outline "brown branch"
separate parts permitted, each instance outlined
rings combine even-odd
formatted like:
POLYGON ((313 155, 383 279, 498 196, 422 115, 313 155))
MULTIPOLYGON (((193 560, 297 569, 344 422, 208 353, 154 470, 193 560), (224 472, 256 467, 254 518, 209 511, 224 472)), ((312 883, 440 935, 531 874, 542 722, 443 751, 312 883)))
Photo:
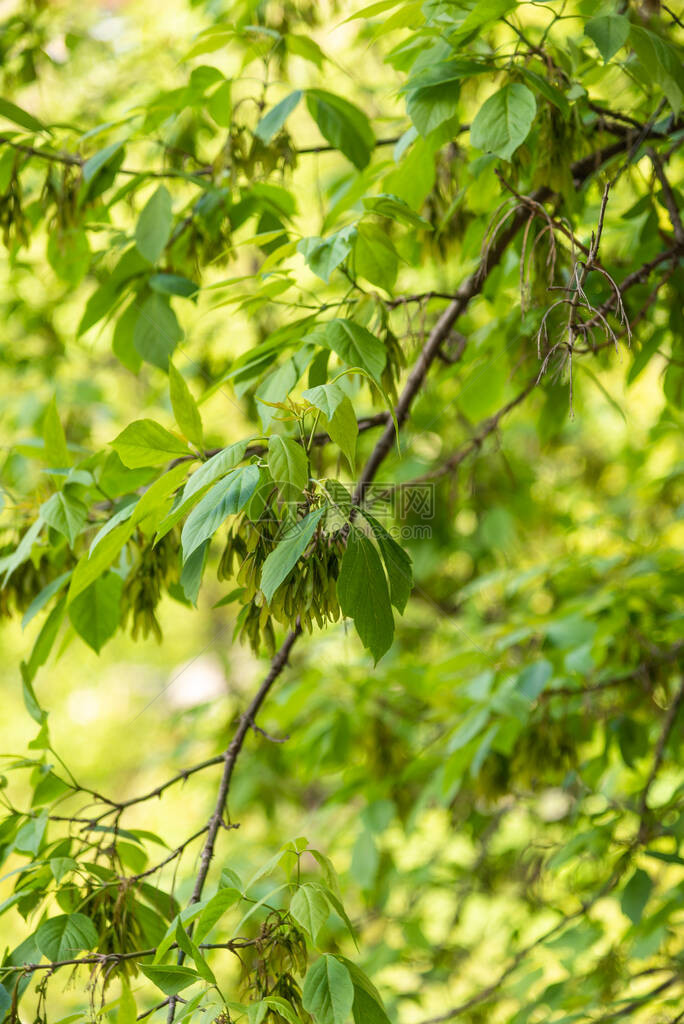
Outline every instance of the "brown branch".
POLYGON ((664 204, 668 212, 676 241, 678 246, 684 247, 684 226, 674 193, 667 177, 660 156, 650 147, 647 152, 653 166, 654 172, 662 188, 664 204))
POLYGON ((680 974, 674 974, 643 995, 636 997, 628 1003, 623 1006, 600 1017, 594 1019, 593 1024, 605 1024, 605 1022, 614 1021, 626 1016, 631 1016, 631 1014, 650 1002, 663 992, 670 988, 677 983, 684 983, 684 980, 680 974))
MULTIPOLYGON (((298 623, 296 628, 289 633, 281 647, 272 660, 270 669, 247 709, 240 717, 237 729, 224 755, 224 768, 213 812, 208 823, 208 833, 200 858, 200 865, 190 901, 191 905, 200 901, 213 855, 218 833, 223 821, 231 781, 236 761, 255 718, 269 691, 286 666, 292 648, 301 632, 301 627, 298 623)), ((175 1016, 176 1000, 173 996, 169 1003, 168 1021, 172 1022, 175 1016)), ((184 950, 179 950, 177 960, 178 965, 183 963, 185 956, 184 950)), ((193 927, 191 923, 187 933, 192 934, 193 927)))
MULTIPOLYGON (((0 966, 0 977, 12 974, 30 974, 40 971, 52 971, 65 967, 102 966, 156 955, 157 947, 151 947, 147 949, 130 951, 121 953, 112 952, 108 953, 94 953, 75 958, 43 963, 26 963, 19 965, 0 966)), ((234 951, 253 946, 262 941, 262 937, 252 939, 248 938, 231 940, 224 943, 201 943, 198 948, 203 949, 222 949, 234 951)), ((168 947, 169 951, 179 948, 175 942, 168 947)))
POLYGON ((604 691, 637 681, 649 682, 648 677, 648 670, 673 661, 677 659, 684 645, 682 642, 678 642, 647 661, 642 663, 633 671, 618 677, 612 677, 584 687, 561 686, 544 690, 537 699, 541 701, 551 699, 557 696, 570 697, 599 693, 604 691))
MULTIPOLYGON (((110 805, 109 809, 96 817, 84 820, 91 826, 98 824, 102 819, 112 814, 117 814, 130 807, 162 795, 167 789, 180 782, 184 782, 191 776, 209 767, 222 763, 224 759, 224 754, 219 754, 182 771, 163 783, 146 793, 118 802, 113 801, 109 799, 92 793, 88 790, 82 790, 110 805)), ((87 826, 84 831, 88 830, 87 826)))
POLYGON ((655 748, 653 761, 647 781, 641 794, 638 811, 641 822, 639 832, 639 842, 643 842, 648 832, 648 820, 650 812, 648 806, 648 798, 664 759, 666 746, 671 734, 681 707, 684 702, 684 676, 668 710, 655 748))

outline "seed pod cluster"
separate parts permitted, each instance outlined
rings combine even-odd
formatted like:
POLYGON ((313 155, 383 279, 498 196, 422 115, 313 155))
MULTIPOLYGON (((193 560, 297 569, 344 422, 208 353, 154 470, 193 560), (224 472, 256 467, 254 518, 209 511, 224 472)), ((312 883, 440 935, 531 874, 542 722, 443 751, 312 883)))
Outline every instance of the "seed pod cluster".
MULTIPOLYGON (((47 555, 41 554, 35 558, 27 559, 15 569, 9 579, 0 589, 0 617, 10 617, 15 611, 23 613, 38 594, 56 577, 70 567, 68 552, 60 552, 61 556, 56 563, 51 562, 47 555)), ((0 549, 0 557, 13 553, 16 548, 14 544, 0 549)))
POLYGON ((131 634, 135 639, 140 633, 145 638, 151 631, 160 643, 162 639, 162 631, 156 615, 156 608, 160 600, 165 586, 177 571, 179 540, 177 531, 172 530, 155 545, 151 542, 141 549, 138 562, 126 580, 122 596, 124 616, 131 615, 131 634))
POLYGON ((303 555, 273 595, 269 605, 260 589, 262 567, 265 560, 274 549, 280 537, 282 525, 275 517, 264 517, 256 523, 244 517, 236 523, 230 531, 218 567, 219 579, 235 578, 242 589, 241 599, 244 606, 238 617, 236 632, 257 652, 263 643, 269 652, 275 651, 274 621, 292 629, 299 621, 304 629, 311 633, 315 624, 322 628, 326 621, 337 621, 341 615, 337 595, 337 581, 344 544, 342 530, 331 533, 318 530, 303 555))

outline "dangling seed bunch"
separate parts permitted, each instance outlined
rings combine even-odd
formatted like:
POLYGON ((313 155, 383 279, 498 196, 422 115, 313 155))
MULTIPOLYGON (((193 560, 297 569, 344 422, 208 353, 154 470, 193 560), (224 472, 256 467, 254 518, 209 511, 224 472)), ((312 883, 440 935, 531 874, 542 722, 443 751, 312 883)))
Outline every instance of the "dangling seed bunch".
POLYGON ((161 598, 164 587, 177 571, 179 546, 179 538, 176 530, 172 530, 155 545, 152 541, 142 549, 138 563, 128 577, 124 586, 123 599, 124 614, 132 613, 131 635, 136 639, 140 632, 144 638, 152 631, 158 641, 162 641, 162 631, 156 615, 156 608, 161 598))
POLYGON ((232 578, 237 565, 236 580, 243 589, 241 596, 244 606, 238 617, 236 632, 243 640, 248 640, 255 653, 263 643, 271 654, 275 649, 275 636, 273 620, 289 628, 295 628, 298 619, 303 628, 312 633, 314 622, 321 628, 327 620, 337 621, 340 615, 336 586, 344 544, 343 530, 327 532, 319 528, 297 563, 275 592, 269 605, 260 589, 262 565, 275 547, 281 534, 283 524, 274 516, 265 516, 256 523, 244 517, 237 521, 230 531, 218 567, 218 579, 232 578))

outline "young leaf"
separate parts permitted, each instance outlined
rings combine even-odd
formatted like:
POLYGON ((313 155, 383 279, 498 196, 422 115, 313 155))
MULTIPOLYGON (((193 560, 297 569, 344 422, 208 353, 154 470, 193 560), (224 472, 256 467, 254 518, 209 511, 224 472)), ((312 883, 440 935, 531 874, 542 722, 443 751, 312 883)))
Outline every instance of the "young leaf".
POLYGON ((292 918, 308 932, 314 942, 316 942, 318 933, 328 919, 330 912, 329 904, 321 891, 313 886, 305 883, 298 888, 291 901, 289 910, 292 918))
POLYGON ((375 144, 375 138, 369 122, 365 114, 355 106, 342 98, 326 91, 311 89, 306 92, 307 107, 324 138, 335 148, 340 150, 358 169, 362 169, 369 163, 375 144))
POLYGON ((12 102, 4 98, 0 98, 0 116, 7 119, 31 132, 38 132, 49 131, 38 119, 12 102))
POLYGON ((370 650, 376 663, 391 646, 394 630, 394 624, 388 588, 380 557, 371 541, 357 528, 351 528, 338 579, 338 598, 342 612, 353 619, 357 631, 365 647, 370 650))
POLYGON ((269 439, 267 460, 269 470, 274 481, 279 487, 282 496, 285 501, 298 499, 308 482, 309 469, 307 456, 303 446, 288 438, 283 438, 278 435, 274 435, 269 439))
POLYGON ((191 554, 212 536, 229 515, 238 513, 247 503, 252 496, 259 480, 259 470, 257 466, 251 465, 236 469, 213 486, 204 496, 188 517, 182 531, 181 539, 184 563, 191 554))
POLYGON ((321 508, 311 512, 301 520, 291 524, 277 544, 274 550, 268 555, 263 564, 260 586, 268 604, 270 603, 275 592, 288 575, 307 547, 326 508, 321 508))
POLYGON ((317 1024, 345 1024, 352 1007, 354 999, 354 987, 348 969, 336 958, 326 954, 314 962, 307 973, 302 992, 302 1003, 305 1009, 313 1015, 317 1024))
POLYGON ((286 120, 296 107, 302 95, 301 90, 294 90, 267 113, 259 122, 255 130, 255 135, 263 142, 268 144, 271 140, 283 127, 286 120))
POLYGON ((302 392, 302 396, 325 415, 327 419, 331 419, 334 415, 338 407, 343 400, 348 397, 339 384, 335 383, 330 383, 307 389, 302 392))
POLYGON ((87 515, 87 508, 81 501, 67 493, 61 491, 54 494, 40 506, 40 518, 48 525, 67 538, 69 545, 73 548, 75 541, 86 521, 87 515))
POLYGON ((120 576, 113 572, 108 572, 98 578, 72 601, 69 607, 69 618, 76 631, 87 644, 98 654, 106 642, 114 635, 120 623, 123 582, 120 576))
POLYGON ((173 225, 172 203, 170 194, 164 185, 160 185, 148 201, 140 214, 136 228, 135 235, 137 249, 146 260, 153 264, 157 262, 162 254, 170 238, 173 225))
POLYGON ((489 98, 478 111, 472 124, 470 136, 472 145, 487 152, 492 152, 505 160, 509 160, 515 151, 526 139, 536 115, 536 104, 533 93, 525 86, 519 83, 513 83, 505 86, 489 98))
POLYGON ((133 421, 110 443, 124 464, 129 468, 151 467, 163 465, 175 458, 189 454, 188 446, 155 421, 147 419, 133 421))
POLYGON ((93 949, 97 945, 98 939, 97 931, 92 921, 82 913, 75 913, 62 915, 46 920, 38 929, 35 936, 36 944, 42 954, 52 961, 59 961, 77 956, 80 952, 93 949))
POLYGON ((297 251, 303 255, 308 266, 315 274, 327 283, 333 271, 340 265, 350 252, 356 230, 355 226, 348 226, 325 238, 315 236, 301 239, 297 245, 297 251))
POLYGON ((190 391, 184 378, 171 362, 169 362, 169 386, 171 403, 177 423, 183 434, 189 441, 197 446, 201 446, 203 439, 202 421, 197 404, 190 391))
POLYGON ((356 441, 358 434, 358 424, 350 398, 346 395, 337 407, 333 416, 328 422, 328 432, 332 440, 340 449, 346 458, 352 473, 354 472, 356 441))

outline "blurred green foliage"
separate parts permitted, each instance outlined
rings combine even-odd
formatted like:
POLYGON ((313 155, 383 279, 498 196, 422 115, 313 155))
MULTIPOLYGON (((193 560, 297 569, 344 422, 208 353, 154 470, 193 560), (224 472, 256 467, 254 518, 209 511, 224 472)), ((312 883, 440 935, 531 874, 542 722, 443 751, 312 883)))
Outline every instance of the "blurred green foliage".
POLYGON ((0 550, 4 712, 0 720, 0 1021, 163 1020, 386 1024, 678 1021, 683 998, 684 801, 681 564, 684 229, 682 225, 683 22, 674 5, 503 0, 354 3, 238 0, 82 4, 30 1, 0 9, 1 439, 3 445, 0 550))

